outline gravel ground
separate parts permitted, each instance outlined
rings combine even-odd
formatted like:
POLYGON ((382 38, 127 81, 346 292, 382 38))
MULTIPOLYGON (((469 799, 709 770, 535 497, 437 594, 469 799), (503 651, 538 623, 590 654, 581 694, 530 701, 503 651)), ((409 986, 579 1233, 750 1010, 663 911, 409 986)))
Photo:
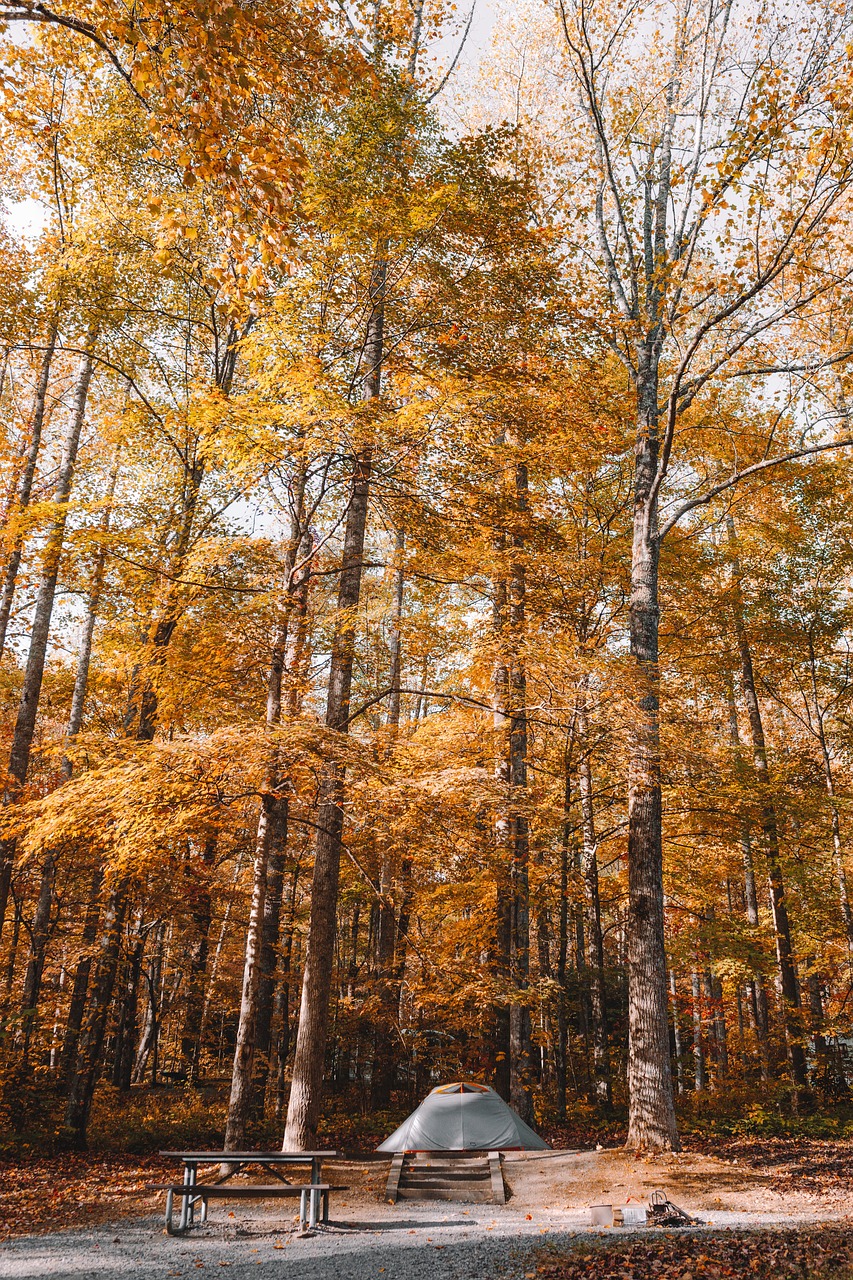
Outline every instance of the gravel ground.
MULTIPOLYGON (((378 1280, 523 1280, 534 1271, 538 1252, 545 1247, 569 1247, 579 1234, 587 1234, 588 1210, 526 1213, 519 1207, 433 1203, 355 1206, 310 1238, 297 1238, 291 1219, 282 1219, 273 1208, 239 1206, 239 1215, 231 1219, 225 1206, 214 1206, 208 1226, 195 1229, 187 1239, 168 1238, 162 1231, 162 1217, 126 1220, 92 1229, 19 1239, 0 1245, 0 1276, 14 1280, 124 1280, 130 1277, 185 1277, 227 1268, 230 1280, 378 1280)), ((814 1215, 714 1212, 703 1219, 711 1227, 792 1225, 814 1219, 814 1215)))

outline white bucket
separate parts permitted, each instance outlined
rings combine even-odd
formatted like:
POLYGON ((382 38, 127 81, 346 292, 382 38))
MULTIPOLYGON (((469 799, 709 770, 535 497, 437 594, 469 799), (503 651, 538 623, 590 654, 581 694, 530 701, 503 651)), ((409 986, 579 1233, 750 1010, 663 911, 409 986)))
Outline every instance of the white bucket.
POLYGON ((603 1227, 612 1227, 614 1224, 614 1213, 612 1205, 596 1205, 590 1206, 590 1213, 591 1225, 603 1227))

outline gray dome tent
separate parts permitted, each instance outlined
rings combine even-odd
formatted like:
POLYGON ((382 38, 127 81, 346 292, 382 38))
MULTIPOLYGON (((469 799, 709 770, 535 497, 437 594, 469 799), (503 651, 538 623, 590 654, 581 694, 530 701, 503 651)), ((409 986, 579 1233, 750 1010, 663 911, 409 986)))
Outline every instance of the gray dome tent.
POLYGON ((376 1149, 381 1152, 463 1150, 545 1150, 549 1147, 490 1087, 471 1083, 454 1083, 434 1088, 415 1111, 376 1149))

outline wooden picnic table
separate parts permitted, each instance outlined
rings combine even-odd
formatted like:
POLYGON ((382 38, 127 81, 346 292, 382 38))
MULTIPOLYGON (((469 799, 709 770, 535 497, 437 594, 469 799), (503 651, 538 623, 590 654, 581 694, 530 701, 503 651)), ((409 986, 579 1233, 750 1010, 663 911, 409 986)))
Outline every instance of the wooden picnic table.
POLYGON ((274 1198, 279 1196, 300 1195, 300 1230, 304 1224, 307 1205, 308 1225, 315 1228, 322 1198, 324 1221, 328 1219, 328 1198, 331 1187, 321 1181, 322 1161, 341 1155, 337 1150, 291 1152, 161 1151, 162 1156, 181 1160, 183 1164, 182 1184, 167 1187, 165 1223, 167 1234, 180 1236, 194 1224, 194 1211, 197 1201, 202 1205, 202 1223, 206 1220, 208 1198, 274 1198), (273 1186, 254 1186, 229 1187, 225 1185, 235 1175, 250 1166, 260 1167, 278 1180, 273 1186), (310 1183, 297 1185, 290 1183, 281 1172, 282 1168, 311 1164, 310 1183), (227 1170, 217 1178, 203 1182, 198 1182, 198 1168, 205 1165, 220 1166, 227 1170), (172 1224, 174 1196, 181 1198, 181 1215, 177 1228, 172 1224))

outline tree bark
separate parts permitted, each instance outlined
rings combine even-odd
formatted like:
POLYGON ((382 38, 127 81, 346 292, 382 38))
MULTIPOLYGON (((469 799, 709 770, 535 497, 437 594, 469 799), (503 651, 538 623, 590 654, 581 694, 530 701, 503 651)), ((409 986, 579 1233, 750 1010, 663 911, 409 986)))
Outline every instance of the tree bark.
POLYGON ((727 519, 728 536, 732 554, 734 586, 734 626, 740 654, 744 700, 746 705, 753 747, 753 761, 762 812, 762 822, 777 954, 785 1016, 786 1040, 791 1078, 797 1088, 805 1088, 807 1084, 806 1062, 803 1044, 804 1031, 780 853, 776 813, 770 792, 771 782, 762 717, 757 694, 752 655, 744 620, 742 573, 738 553, 734 522, 729 515, 727 519))
POLYGON ((707 1080, 702 1011, 702 1004, 701 981, 699 972, 695 970, 691 974, 692 990, 693 1036, 694 1076, 694 1091, 703 1092, 707 1087, 707 1080))
MULTIPOLYGON (((225 1142, 225 1150, 240 1150, 245 1144, 245 1132, 250 1113, 262 1113, 268 1077, 284 863, 288 831, 289 803, 286 777, 282 770, 277 748, 271 751, 256 840, 252 905, 244 959, 244 974, 225 1142)), ((280 621, 273 642, 267 687, 266 728, 275 729, 281 722, 283 672, 290 619, 297 584, 294 575, 303 534, 306 469, 302 465, 297 477, 285 563, 286 583, 280 621)))
POLYGON ((88 985, 92 961, 91 949, 96 940, 100 910, 100 895, 103 878, 102 868, 98 862, 93 873, 81 940, 81 954, 76 967, 59 1065, 57 1087, 61 1090, 67 1083, 72 1064, 76 1058, 79 1036, 85 1010, 88 985))
POLYGON ((526 462, 518 457, 514 470, 514 525, 508 594, 510 646, 509 677, 510 714, 509 737, 510 827, 512 896, 511 967, 513 998, 510 1007, 510 1093, 512 1106, 527 1124, 534 1122, 532 1089, 533 1061, 529 1000, 530 967, 529 821, 527 815, 527 763, 528 741, 526 670, 523 647, 526 623, 526 571, 523 554, 524 542, 524 522, 528 508, 528 472, 526 462))
POLYGON ((224 1144, 224 1151, 242 1150, 245 1140, 245 1130, 249 1111, 254 1055, 254 1038, 257 989, 258 985, 267 871, 274 818, 274 796, 268 795, 263 798, 261 816, 258 826, 253 873, 253 891, 245 947, 240 1010, 224 1144))
MULTIPOLYGON (((30 436, 23 472, 21 476, 15 505, 19 513, 25 511, 30 504, 45 418, 50 371, 58 334, 58 319, 55 318, 51 324, 42 358, 39 376, 34 397, 30 436)), ((20 533, 14 539, 5 572, 0 599, 0 659, 4 652, 17 578, 23 552, 23 539, 20 533)))
POLYGON ((628 947, 629 1039, 628 1066, 629 1122, 627 1146, 632 1149, 680 1149, 672 1094, 667 1007, 667 970, 664 931, 659 681, 658 660, 659 612, 658 574, 660 553, 655 486, 658 466, 658 370, 661 335, 657 328, 636 349, 638 421, 635 446, 634 515, 629 616, 631 656, 634 660, 637 689, 630 743, 628 815, 628 947))
POLYGON ((816 659, 813 640, 810 634, 808 640, 810 671, 816 735, 820 746, 826 790, 830 808, 833 852, 841 914, 849 956, 853 959, 853 916, 848 887, 841 834, 840 815, 833 768, 825 727, 825 717, 820 702, 817 680, 816 659))
POLYGON ((590 959, 589 974, 590 1006, 593 1053, 594 1091, 596 1098, 608 1106, 612 1099, 605 986, 603 933, 601 922, 592 774, 588 716, 585 691, 579 706, 578 721, 581 740, 581 754, 579 764, 579 788, 581 803, 583 843, 583 872, 587 903, 590 959))
MULTIPOLYGON (((26 1020, 25 1055, 37 1013, 47 946, 50 934, 50 921, 57 868, 56 850, 49 850, 43 862, 37 906, 31 930, 31 948, 25 978, 21 1012, 26 1020)), ((90 664, 93 634, 103 583, 106 559, 106 546, 102 543, 97 555, 93 571, 78 653, 75 680, 65 741, 73 741, 82 727, 90 664)), ((100 527, 104 534, 108 533, 117 472, 117 462, 111 474, 107 497, 108 503, 100 527)), ((71 759, 64 754, 61 764, 62 778, 67 781, 72 775, 73 767, 71 759)))
POLYGON ((119 956, 125 900, 124 895, 110 892, 99 924, 95 968, 95 977, 89 997, 87 1011, 79 1033, 75 1066, 70 1078, 63 1125, 57 1140, 61 1149, 85 1150, 87 1146, 87 1127, 95 1086, 102 1063, 102 1054, 108 1012, 114 986, 119 956))
MULTIPOLYGON (((18 799, 25 785, 34 737, 60 562, 63 548, 69 500, 93 365, 93 350, 98 330, 91 330, 87 337, 79 370, 71 416, 65 438, 53 500, 55 512, 47 535, 30 636, 30 644, 17 716, 10 750, 7 780, 3 792, 3 805, 8 806, 18 799)), ((2 930, 14 862, 16 838, 8 837, 0 840, 0 932, 2 930)))
POLYGON ((217 844, 215 836, 209 836, 203 843, 199 867, 192 889, 192 912, 193 930, 186 987, 184 1020, 181 1032, 181 1061, 189 1081, 194 1083, 198 1079, 200 1052, 202 1014, 212 912, 210 874, 215 859, 217 844))
MULTIPOLYGON (((320 785, 311 904, 296 1049, 283 1148, 302 1150, 314 1146, 321 1105, 330 990, 332 978, 343 822, 344 768, 335 762, 323 774, 320 785)), ((344 535, 343 557, 338 598, 338 615, 332 647, 325 721, 327 727, 343 735, 348 732, 355 638, 354 613, 360 597, 373 451, 371 444, 364 444, 357 453, 344 535)), ((384 301, 387 264, 383 255, 375 264, 370 283, 370 312, 365 343, 366 372, 363 384, 364 399, 369 403, 380 399, 384 333, 384 301)))
POLYGON ((673 1035, 676 1064, 676 1071, 677 1091, 680 1096, 684 1094, 685 1088, 684 1078, 683 1047, 680 1018, 679 999, 676 975, 674 971, 670 970, 669 978, 672 1009, 673 1035))

